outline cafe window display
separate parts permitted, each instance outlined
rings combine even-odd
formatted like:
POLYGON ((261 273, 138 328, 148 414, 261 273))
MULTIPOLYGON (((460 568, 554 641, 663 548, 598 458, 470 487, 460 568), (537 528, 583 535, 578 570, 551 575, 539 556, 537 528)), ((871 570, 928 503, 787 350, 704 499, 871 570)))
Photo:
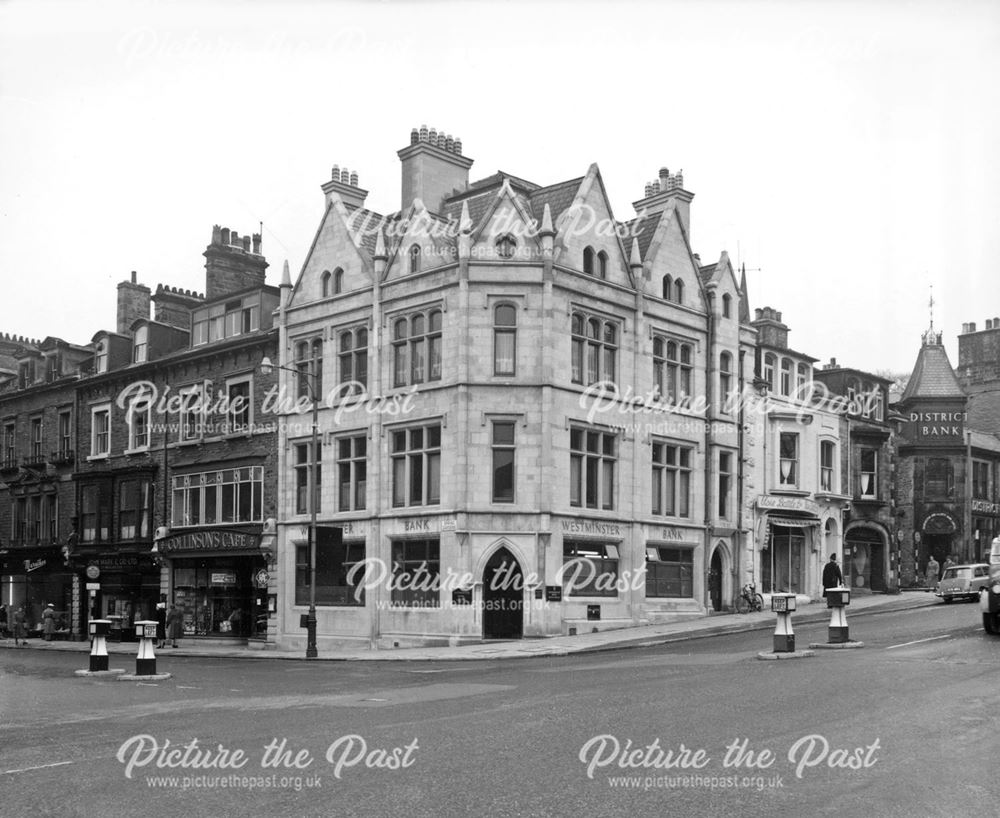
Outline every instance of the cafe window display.
POLYGON ((246 558, 235 557, 228 559, 216 558, 211 560, 189 559, 175 559, 173 570, 173 601, 181 614, 183 635, 188 636, 245 637, 249 634, 251 598, 253 593, 250 560, 246 558))

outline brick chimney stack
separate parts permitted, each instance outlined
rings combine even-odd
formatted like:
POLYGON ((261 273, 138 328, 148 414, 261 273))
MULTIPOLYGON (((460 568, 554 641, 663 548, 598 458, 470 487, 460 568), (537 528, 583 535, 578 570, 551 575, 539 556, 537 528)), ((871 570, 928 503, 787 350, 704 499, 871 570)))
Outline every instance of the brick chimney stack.
POLYGON ((422 126, 418 131, 415 127, 411 132, 410 145, 397 152, 402 164, 402 196, 401 209, 406 210, 416 199, 420 198, 430 212, 440 212, 445 199, 453 193, 463 191, 468 187, 469 173, 473 160, 462 155, 462 144, 461 140, 422 126))
POLYGON ((210 300, 232 293, 264 286, 266 273, 267 263, 261 252, 261 234, 240 237, 237 232, 215 225, 212 234, 212 240, 204 253, 206 260, 206 299, 210 300))
POLYGON ((137 283, 137 273, 133 270, 129 281, 122 282, 117 285, 117 309, 116 332, 120 334, 130 334, 132 323, 141 318, 149 319, 150 309, 151 289, 145 285, 137 283))
POLYGON ((787 349, 789 327, 782 322, 782 313, 769 307, 755 309, 755 319, 752 324, 758 331, 758 342, 762 345, 780 349, 787 349))

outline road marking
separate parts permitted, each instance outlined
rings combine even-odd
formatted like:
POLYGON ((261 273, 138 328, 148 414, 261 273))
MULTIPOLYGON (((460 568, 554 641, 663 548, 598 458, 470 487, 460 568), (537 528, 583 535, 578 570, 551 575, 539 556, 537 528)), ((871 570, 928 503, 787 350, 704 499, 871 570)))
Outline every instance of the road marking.
POLYGON ((19 769, 8 770, 4 771, 0 774, 11 774, 49 768, 68 765, 74 763, 73 761, 63 761, 65 762, 60 762, 42 765, 19 769))
POLYGON ((903 647, 926 642, 947 638, 951 637, 950 633, 945 635, 937 636, 928 638, 895 645, 886 648, 887 651, 895 648, 903 647))
POLYGON ((190 686, 183 686, 179 685, 178 684, 177 689, 201 689, 200 687, 190 686))

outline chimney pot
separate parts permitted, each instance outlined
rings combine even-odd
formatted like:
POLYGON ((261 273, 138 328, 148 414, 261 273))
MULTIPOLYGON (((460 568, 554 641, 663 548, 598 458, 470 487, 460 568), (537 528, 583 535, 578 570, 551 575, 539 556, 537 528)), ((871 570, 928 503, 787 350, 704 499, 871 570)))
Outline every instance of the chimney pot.
POLYGON ((970 322, 968 331, 971 332, 976 332, 976 323, 974 322, 970 322))
POLYGON ((221 244, 221 229, 219 225, 213 225, 211 244, 221 244))
POLYGON ((253 252, 256 254, 260 254, 262 237, 260 233, 256 234, 253 234, 253 252))
POLYGON ((670 177, 669 169, 665 167, 661 167, 659 171, 658 176, 661 181, 665 183, 670 177))
POLYGON ((137 281, 137 274, 135 270, 131 271, 131 283, 136 285, 137 281))
POLYGON ((350 177, 350 186, 357 187, 359 183, 359 178, 357 172, 351 172, 350 177))
POLYGON ((782 319, 782 315, 780 311, 775 311, 774 316, 775 314, 775 320, 781 323, 782 319))
POLYGON ((231 231, 231 245, 238 246, 240 243, 240 238, 237 231, 231 231))
POLYGON ((432 127, 429 132, 429 143, 433 146, 437 147, 438 137, 436 129, 432 127))
POLYGON ((454 141, 454 152, 459 155, 463 154, 462 153, 462 143, 461 139, 457 138, 454 141))
POLYGON ((454 141, 452 136, 449 133, 445 138, 445 142, 444 146, 445 150, 449 152, 453 152, 454 141))
POLYGON ((242 237, 242 244, 244 252, 250 252, 251 246, 251 237, 247 235, 242 237))
POLYGON ((426 125, 421 125, 419 132, 419 142, 428 142, 428 130, 426 125))
POLYGON ((334 164, 332 168, 331 173, 331 178, 335 181, 339 181, 340 175, 340 170, 339 165, 334 164))
POLYGON ((646 183, 644 190, 644 198, 649 198, 652 194, 652 187, 650 183, 646 183))
POLYGON ((221 228, 220 236, 222 245, 228 245, 230 242, 230 230, 227 228, 221 228))
POLYGON ((994 329, 1000 328, 1000 317, 994 317, 993 321, 993 325, 994 329))
POLYGON ((350 171, 345 168, 341 170, 341 175, 340 182, 343 184, 350 184, 350 171))
POLYGON ((419 132, 417 128, 413 128, 410 135, 411 141, 411 145, 419 143, 419 132))

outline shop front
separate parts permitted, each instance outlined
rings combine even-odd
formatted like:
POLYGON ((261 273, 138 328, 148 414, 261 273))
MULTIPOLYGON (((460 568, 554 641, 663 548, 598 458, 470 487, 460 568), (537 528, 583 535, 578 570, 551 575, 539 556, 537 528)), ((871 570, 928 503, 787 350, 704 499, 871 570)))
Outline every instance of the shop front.
POLYGON ((160 591, 160 570, 153 560, 148 551, 122 551, 77 556, 78 561, 83 563, 84 587, 87 601, 86 610, 89 618, 108 619, 111 623, 111 637, 113 641, 129 641, 134 639, 134 622, 155 619, 155 608, 160 591))
POLYGON ((761 591, 766 594, 781 593, 809 594, 810 569, 820 546, 818 504, 805 498, 774 496, 761 496, 757 501, 758 509, 764 512, 763 533, 761 539, 761 591))
POLYGON ((183 635, 187 637, 202 637, 248 639, 267 638, 267 586, 269 577, 265 555, 261 549, 261 525, 237 528, 201 529, 158 537, 154 546, 155 557, 166 565, 169 585, 168 600, 178 608, 181 614, 183 635))
POLYGON ((50 602, 54 606, 56 614, 55 629, 62 635, 70 633, 72 625, 74 574, 66 567, 62 549, 54 546, 10 548, 0 551, 0 601, 12 612, 24 605, 26 626, 29 634, 34 635, 41 630, 43 611, 50 602))

